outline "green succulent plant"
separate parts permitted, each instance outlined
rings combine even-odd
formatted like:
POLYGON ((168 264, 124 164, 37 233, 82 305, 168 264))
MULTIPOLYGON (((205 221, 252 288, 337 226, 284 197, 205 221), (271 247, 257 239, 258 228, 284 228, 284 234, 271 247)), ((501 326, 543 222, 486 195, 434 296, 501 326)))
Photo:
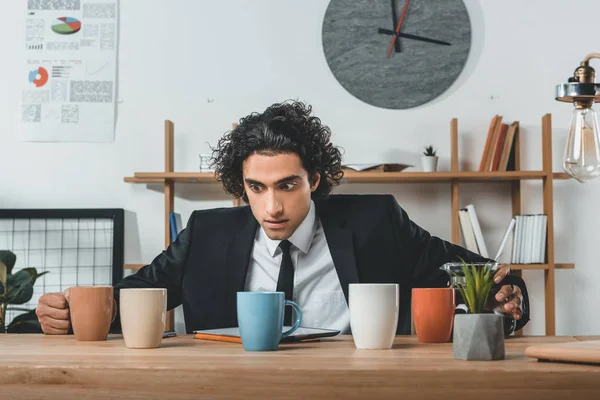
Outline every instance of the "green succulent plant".
POLYGON ((464 280, 456 284, 457 287, 470 312, 474 314, 482 313, 486 305, 491 290, 494 284, 494 277, 495 273, 492 269, 494 264, 490 263, 483 265, 473 265, 461 260, 461 269, 464 275, 464 280))
POLYGON ((33 297, 33 287, 37 279, 49 271, 38 273, 35 268, 24 268, 13 274, 12 271, 16 261, 16 255, 8 250, 0 250, 0 305, 1 309, 0 318, 0 333, 22 331, 23 325, 29 325, 28 331, 37 329, 42 330, 34 310, 29 310, 22 307, 9 307, 9 305, 20 305, 28 302, 33 297), (24 311, 25 313, 18 315, 12 320, 10 324, 6 325, 6 311, 24 311))
POLYGON ((433 146, 427 146, 426 148, 425 146, 425 151, 422 153, 426 156, 435 156, 437 150, 435 150, 433 146))

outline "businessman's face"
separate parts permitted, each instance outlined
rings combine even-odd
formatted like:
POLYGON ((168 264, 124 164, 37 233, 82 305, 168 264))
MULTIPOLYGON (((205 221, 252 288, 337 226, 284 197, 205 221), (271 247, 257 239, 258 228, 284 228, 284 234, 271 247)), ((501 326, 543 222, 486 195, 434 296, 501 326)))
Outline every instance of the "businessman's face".
POLYGON ((245 189, 253 215, 262 227, 269 238, 276 240, 288 239, 305 218, 310 208, 311 194, 318 186, 320 178, 318 174, 314 177, 313 184, 310 183, 308 173, 304 168, 298 155, 293 153, 272 155, 254 154, 246 159, 243 164, 243 176, 245 189))

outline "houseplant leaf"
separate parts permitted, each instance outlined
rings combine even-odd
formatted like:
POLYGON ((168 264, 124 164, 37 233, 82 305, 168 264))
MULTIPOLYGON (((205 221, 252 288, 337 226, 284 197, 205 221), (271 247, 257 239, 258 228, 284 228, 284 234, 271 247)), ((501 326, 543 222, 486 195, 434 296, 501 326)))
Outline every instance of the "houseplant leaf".
POLYGON ((4 302, 10 304, 23 304, 29 301, 33 295, 33 286, 37 278, 47 273, 48 271, 43 272, 38 274, 36 268, 24 268, 16 273, 8 276, 6 285, 7 289, 4 298, 4 302))
POLYGON ((22 270, 14 274, 7 277, 7 289, 4 301, 9 304, 22 304, 30 300, 33 294, 32 275, 28 271, 22 270))
POLYGON ((48 273, 50 271, 46 271, 39 273, 37 272, 36 268, 31 268, 24 268, 20 271, 25 271, 31 276, 32 282, 31 280, 32 285, 34 285, 37 279, 42 276, 48 273))
POLYGON ((464 283, 458 284, 458 288, 469 310, 469 312, 475 314, 483 312, 491 289, 493 285, 493 278, 494 276, 491 264, 479 265, 469 264, 461 260, 462 264, 461 267, 464 277, 464 283))
POLYGON ((34 309, 23 314, 16 316, 7 327, 7 333, 41 333, 42 329, 34 309))
POLYGON ((8 270, 6 272, 9 276, 12 272, 12 270, 16 262, 16 255, 12 252, 8 250, 0 250, 0 262, 4 264, 8 270))
POLYGON ((23 283, 14 293, 8 293, 4 301, 8 304, 23 304, 27 302, 32 299, 33 293, 33 286, 29 283, 23 283))

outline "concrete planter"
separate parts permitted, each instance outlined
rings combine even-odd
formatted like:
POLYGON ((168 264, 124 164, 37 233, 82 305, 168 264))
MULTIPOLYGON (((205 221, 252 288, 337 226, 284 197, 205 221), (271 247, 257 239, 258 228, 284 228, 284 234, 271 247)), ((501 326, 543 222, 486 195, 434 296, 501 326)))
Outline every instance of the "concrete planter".
POLYGON ((453 353, 455 359, 466 360, 499 360, 504 359, 505 355, 503 320, 503 316, 494 314, 456 314, 454 321, 453 344, 453 353))
POLYGON ((422 167, 424 172, 435 172, 437 169, 438 160, 438 156, 423 156, 421 157, 422 163, 422 167))

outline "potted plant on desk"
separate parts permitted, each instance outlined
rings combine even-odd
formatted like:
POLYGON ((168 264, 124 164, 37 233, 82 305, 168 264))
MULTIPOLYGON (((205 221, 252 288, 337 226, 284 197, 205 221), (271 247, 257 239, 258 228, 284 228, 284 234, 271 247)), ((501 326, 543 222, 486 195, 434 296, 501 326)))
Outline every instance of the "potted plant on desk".
POLYGON ((6 250, 1 250, 0 255, 0 333, 19 333, 42 332, 40 325, 34 310, 29 310, 22 307, 9 307, 9 305, 20 305, 28 302, 33 297, 33 287, 37 278, 47 273, 47 271, 38 274, 36 268, 24 268, 13 274, 11 273, 16 262, 16 255, 10 251, 6 250), (6 311, 25 311, 25 313, 18 315, 12 320, 10 324, 6 325, 6 311))
POLYGON ((436 150, 431 146, 427 146, 423 152, 422 161, 423 172, 435 172, 437 168, 438 161, 438 157, 436 154, 436 150))
POLYGON ((456 359, 467 360, 495 360, 504 359, 505 355, 503 315, 484 312, 492 288, 494 284, 494 277, 498 264, 493 262, 483 263, 467 263, 462 261, 458 263, 449 263, 440 267, 451 275, 451 283, 460 293, 468 309, 468 314, 455 314, 453 337, 453 354, 456 359))

